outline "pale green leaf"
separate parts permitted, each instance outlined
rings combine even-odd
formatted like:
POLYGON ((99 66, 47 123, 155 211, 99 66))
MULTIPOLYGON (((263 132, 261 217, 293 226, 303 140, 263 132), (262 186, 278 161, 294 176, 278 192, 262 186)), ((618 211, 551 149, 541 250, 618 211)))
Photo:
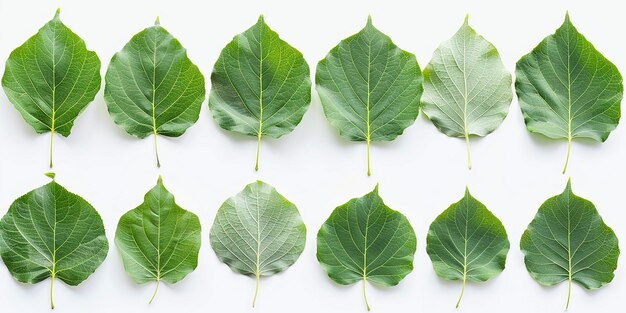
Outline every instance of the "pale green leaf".
POLYGON ((511 75, 504 66, 497 50, 493 45, 475 32, 468 24, 467 16, 465 22, 454 36, 440 45, 434 53, 430 62, 424 71, 424 93, 421 100, 423 111, 441 132, 451 137, 461 137, 465 139, 467 147, 468 166, 471 170, 470 143, 470 136, 485 136, 493 131, 502 123, 508 112, 513 96, 511 75))
POLYGON ((260 277, 269 276, 285 271, 298 259, 304 248, 306 239, 306 229, 299 212, 295 205, 290 202, 276 191, 273 187, 260 181, 245 186, 243 191, 225 201, 219 209, 210 232, 211 245, 218 258, 236 272, 245 275, 255 277, 256 281, 256 287, 252 305, 255 306, 259 287, 260 277))

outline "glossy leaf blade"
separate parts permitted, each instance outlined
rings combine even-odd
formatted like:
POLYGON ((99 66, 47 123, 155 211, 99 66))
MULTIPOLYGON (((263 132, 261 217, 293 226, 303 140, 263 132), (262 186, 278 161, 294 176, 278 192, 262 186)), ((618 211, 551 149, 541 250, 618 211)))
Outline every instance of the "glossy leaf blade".
POLYGON ((89 203, 79 196, 68 191, 60 185, 53 181, 26 194, 14 201, 6 215, 0 221, 0 255, 12 276, 20 282, 34 284, 51 277, 50 302, 53 309, 52 287, 56 277, 69 285, 76 286, 88 278, 103 262, 108 252, 108 245, 102 220, 99 214, 89 203))
POLYGON ((528 130, 555 139, 567 138, 568 150, 563 172, 566 171, 569 159, 571 142, 573 138, 589 138, 603 143, 616 127, 620 118, 620 105, 623 95, 622 77, 616 66, 607 59, 581 34, 577 31, 567 14, 564 23, 554 34, 547 37, 530 53, 522 57, 516 64, 516 89, 524 119, 528 130))
POLYGON ((211 245, 218 258, 235 272, 256 278, 256 288, 253 301, 254 308, 258 292, 260 277, 270 276, 284 271, 297 261, 304 248, 306 239, 306 229, 297 207, 281 195, 271 186, 260 181, 245 186, 243 191, 225 201, 219 209, 210 232, 211 245))
POLYGON ((147 193, 142 204, 126 213, 120 218, 115 235, 115 243, 121 255, 125 270, 137 284, 143 284, 149 282, 156 282, 155 292, 150 302, 154 299, 160 280, 172 284, 183 279, 197 267, 198 257, 201 241, 201 226, 197 215, 178 206, 175 202, 174 196, 165 188, 160 177, 156 185, 147 193))
POLYGON ((6 63, 5 70, 2 80, 2 85, 8 98, 24 119, 39 134, 51 132, 50 149, 50 167, 52 167, 52 140, 54 133, 58 133, 65 137, 69 136, 75 120, 78 116, 94 98, 100 88, 101 79, 100 74, 100 61, 96 53, 87 49, 84 41, 61 22, 58 10, 53 19, 47 23, 33 36, 27 40, 24 44, 12 51, 6 63))
POLYGON ((466 188, 465 196, 458 202, 453 204, 435 219, 429 229, 427 239, 427 252, 432 262, 436 274, 443 279, 462 282, 462 291, 456 306, 458 307, 463 296, 466 282, 484 282, 500 274, 504 269, 507 255, 510 246, 506 232, 500 220, 481 203, 473 197, 466 188))
POLYGON ((468 166, 471 170, 470 143, 470 136, 485 136, 494 131, 502 123, 508 112, 513 97, 511 75, 506 69, 496 48, 468 25, 467 16, 465 22, 454 36, 440 45, 434 53, 430 62, 424 71, 424 93, 421 100, 423 111, 441 132, 451 137, 460 137, 465 139, 467 147, 468 161, 468 166))
MULTIPOLYGON (((521 238, 520 247, 525 256, 524 260, 528 271, 533 278, 542 285, 551 286, 568 280, 569 290, 573 281, 586 289, 596 289, 612 281, 617 264, 619 253, 618 239, 612 229, 604 223, 592 202, 574 195, 569 181, 563 193, 549 199, 542 204, 534 218, 521 238)), ((566 309, 569 305, 570 295, 568 290, 566 309)))
POLYGON ((343 285, 350 285, 362 280, 364 297, 368 311, 370 308, 365 292, 365 286, 368 281, 380 286, 395 286, 413 270, 413 260, 416 249, 416 238, 414 230, 404 215, 387 207, 378 194, 378 185, 373 191, 360 198, 356 198, 336 208, 320 229, 317 235, 317 259, 330 278, 337 283, 343 285))
MULTIPOLYGON (((187 56, 186 50, 177 39, 161 26, 157 18, 155 25, 145 29, 137 34, 118 52, 112 58, 106 74, 104 96, 110 115, 116 124, 131 135, 142 139, 153 134, 156 151, 156 135, 179 137, 198 120, 201 104, 205 98, 205 84, 203 75, 187 56)), ((161 165, 156 152, 157 166, 161 165)))
POLYGON ((390 38, 374 27, 369 18, 367 24, 359 33, 345 39, 330 51, 326 57, 318 63, 316 74, 316 87, 327 119, 339 131, 340 135, 352 141, 366 141, 368 149, 368 175, 370 174, 369 147, 371 142, 392 140, 403 133, 404 129, 413 124, 419 112, 420 97, 422 93, 422 77, 420 68, 414 55, 397 47, 390 38))
POLYGON ((260 142, 263 136, 278 138, 293 131, 300 122, 311 101, 311 84, 309 67, 301 53, 279 37, 264 21, 262 15, 256 24, 233 39, 222 51, 214 67, 211 77, 212 86, 209 98, 209 106, 214 118, 221 128, 242 134, 257 137, 257 154, 255 168, 258 171, 258 165, 260 142))

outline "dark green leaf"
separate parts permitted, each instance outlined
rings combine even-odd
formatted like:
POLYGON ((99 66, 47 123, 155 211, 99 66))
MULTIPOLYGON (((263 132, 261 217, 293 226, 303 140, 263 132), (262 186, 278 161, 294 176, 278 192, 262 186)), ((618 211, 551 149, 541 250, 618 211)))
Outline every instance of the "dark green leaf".
POLYGON ((471 196, 467 188, 464 197, 458 202, 453 204, 434 220, 429 229, 427 239, 427 252, 432 262, 436 274, 443 279, 457 281, 462 281, 462 291, 456 306, 458 307, 462 298, 466 282, 484 282, 494 277, 504 270, 507 252, 510 246, 506 232, 500 220, 481 203, 471 196))
POLYGON ((311 85, 309 67, 301 53, 280 38, 264 21, 261 15, 256 24, 233 39, 222 51, 215 65, 211 78, 212 86, 209 98, 209 106, 214 118, 223 129, 257 137, 257 149, 255 169, 258 170, 260 143, 262 136, 277 138, 289 133, 299 124, 311 101, 311 85))
POLYGON ((153 135, 157 162, 157 166, 161 167, 155 142, 157 135, 176 137, 180 136, 197 121, 202 103, 205 98, 205 84, 203 75, 187 56, 186 50, 177 39, 161 26, 158 19, 153 26, 145 29, 134 36, 122 49, 114 55, 106 72, 104 97, 110 114, 115 123, 131 135, 141 138, 153 135))
POLYGON ((108 245, 102 220, 99 214, 89 203, 79 196, 68 191, 53 181, 43 186, 31 191, 14 201, 6 215, 0 221, 0 255, 13 277, 20 282, 34 284, 51 277, 50 300, 53 309, 52 288, 55 278, 73 286, 78 285, 89 277, 105 259, 108 252, 108 245))
POLYGON ((142 204, 122 216, 119 221, 115 237, 115 243, 122 257, 125 269, 135 282, 139 284, 155 281, 156 287, 150 302, 151 303, 158 290, 159 281, 163 281, 172 284, 177 283, 196 268, 201 241, 200 232, 201 228, 199 218, 193 213, 185 210, 176 204, 174 197, 165 187, 159 177, 156 186, 147 193, 142 204))
POLYGON ((424 71, 424 93, 422 97, 423 111, 440 131, 449 136, 465 138, 467 148, 468 166, 471 170, 470 145, 470 136, 485 136, 493 131, 502 123, 508 112, 513 96, 511 85, 512 81, 511 75, 505 68, 495 47, 474 31, 468 24, 467 16, 465 22, 454 36, 440 45, 434 53, 431 61, 424 71))
POLYGON ((52 142, 55 132, 65 137, 69 136, 75 119, 95 97, 100 87, 101 80, 100 73, 100 61, 96 53, 87 49, 84 41, 62 23, 57 9, 55 17, 41 28, 37 33, 12 52, 7 61, 2 81, 3 88, 8 98, 25 120, 39 134, 50 132, 50 167, 52 167, 52 142))
POLYGON ((256 287, 252 305, 255 306, 259 285, 259 279, 263 276, 270 276, 286 270, 298 259, 304 248, 306 239, 306 229, 299 212, 295 205, 290 202, 276 191, 273 187, 260 181, 245 186, 243 191, 225 201, 219 209, 210 232, 211 245, 219 259, 230 267, 235 272, 256 278, 256 287))
POLYGON ((620 118, 620 105, 623 94, 622 77, 615 65, 608 60, 583 36, 577 31, 567 14, 564 23, 554 34, 547 37, 530 53, 521 58, 516 65, 516 89, 524 119, 528 130, 556 139, 566 138, 568 142, 567 156, 563 172, 565 173, 569 159, 571 142, 575 138, 589 138, 603 143, 616 127, 620 118))
POLYGON ((367 142, 368 175, 370 175, 370 141, 391 141, 403 133, 404 129, 413 124, 419 112, 419 102, 422 91, 422 77, 420 68, 414 55, 397 47, 388 36, 376 29, 368 17, 367 25, 358 33, 345 39, 337 46, 332 49, 326 57, 318 63, 316 74, 316 87, 327 119, 339 131, 340 135, 352 141, 363 141, 367 142))
POLYGON ((395 286, 413 270, 413 260, 416 249, 416 237, 413 229, 404 215, 387 207, 378 194, 378 185, 372 192, 360 198, 356 198, 336 208, 320 229, 317 236, 317 259, 332 280, 341 285, 348 285, 363 281, 363 292, 367 309, 370 309, 365 292, 365 286, 368 281, 381 286, 395 286))
POLYGON ((573 194, 569 180, 565 192, 549 199, 542 204, 534 218, 521 238, 520 247, 525 256, 526 267, 532 277, 542 285, 551 286, 567 280, 569 284, 566 308, 569 306, 572 281, 587 289, 596 289, 612 281, 617 264, 619 253, 618 240, 612 229, 605 224, 592 203, 573 194))

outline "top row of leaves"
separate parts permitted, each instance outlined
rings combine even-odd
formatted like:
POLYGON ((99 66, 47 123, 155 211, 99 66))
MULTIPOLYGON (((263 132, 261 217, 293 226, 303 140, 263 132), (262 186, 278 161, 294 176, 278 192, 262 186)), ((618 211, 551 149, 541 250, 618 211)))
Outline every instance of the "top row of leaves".
MULTIPOLYGON (((467 18, 457 33, 437 49, 423 74, 414 55, 397 47, 388 36, 376 29, 368 17, 367 25, 360 32, 341 41, 317 66, 316 85, 326 117, 342 136, 352 141, 365 141, 367 145, 367 168, 370 175, 370 142, 393 140, 416 120, 420 107, 440 131, 449 136, 464 138, 467 145, 468 165, 471 169, 470 136, 484 136, 494 131, 506 117, 513 97, 511 75, 505 68, 495 47, 474 31, 468 24, 467 18)), ((585 137, 603 142, 618 124, 623 93, 622 77, 616 67, 594 48, 576 29, 567 14, 564 23, 554 34, 547 37, 530 53, 519 59, 516 68, 516 90, 528 130, 553 138, 565 138, 568 142, 567 157, 563 173, 567 167, 572 139, 585 137)), ((209 106, 215 120, 223 129, 257 137, 256 170, 258 166, 260 145, 262 136, 278 138, 291 132, 299 124, 311 101, 311 84, 309 68, 301 53, 284 41, 266 25, 262 15, 254 26, 235 37, 222 51, 212 73, 209 106)), ((204 76, 187 56, 185 48, 161 26, 157 17, 156 24, 137 34, 112 59, 106 73, 104 97, 113 121, 138 139, 153 135, 158 167, 157 135, 178 137, 197 121, 205 93, 204 76)), ((85 42, 61 22, 58 10, 55 17, 22 45, 13 51, 7 61, 2 84, 9 99, 37 133, 50 133, 50 167, 52 167, 52 142, 55 132, 68 137, 76 116, 94 99, 100 87, 100 61, 95 53, 86 49, 85 42)))

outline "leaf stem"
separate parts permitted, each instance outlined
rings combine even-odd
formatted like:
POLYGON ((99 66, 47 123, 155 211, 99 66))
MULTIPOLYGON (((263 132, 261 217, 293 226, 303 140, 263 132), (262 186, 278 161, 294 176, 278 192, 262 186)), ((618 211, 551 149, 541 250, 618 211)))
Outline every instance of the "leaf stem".
POLYGON ((150 300, 149 299, 149 303, 150 305, 153 301, 154 300, 159 288, 160 279, 158 277, 156 281, 156 286, 153 294, 150 300))
POLYGON ((259 286, 259 281, 260 279, 259 274, 257 271, 256 278, 256 285, 254 294, 252 303, 252 307, 255 308, 257 296, 258 296, 259 286))
POLYGON ((460 295, 458 300, 456 304, 456 308, 458 309, 461 301, 463 297, 466 284, 466 274, 464 274, 462 281, 462 287, 460 295))
POLYGON ((371 157, 370 156, 370 140, 368 137, 367 142, 367 175, 370 176, 371 176, 371 172, 370 161, 371 157))
POLYGON ((260 131, 257 136, 257 145, 256 158, 255 167, 255 171, 258 171, 259 165, 259 159, 260 149, 261 139, 262 135, 260 131))
POLYGON ((368 312, 369 310, 370 312, 371 308, 368 302, 366 290, 366 285, 367 281, 366 280, 366 276, 364 276, 363 279, 363 287, 362 285, 364 299, 366 306, 368 312))
POLYGON ((572 281, 571 274, 568 280, 568 292, 567 297, 566 306, 565 310, 567 311, 569 306, 571 294, 572 281))
POLYGON ((472 168, 471 156, 470 149, 470 144, 469 135, 466 131, 465 135, 466 147, 467 151, 468 169, 471 170, 472 168))
POLYGON ((154 141, 155 153, 156 157, 157 167, 160 168, 160 166, 161 166, 158 152, 157 137, 157 132, 155 127, 154 129, 154 141))
POLYGON ((54 282, 56 274, 54 271, 51 274, 50 293, 50 302, 51 308, 53 311, 55 307, 53 299, 53 292, 54 282))
POLYGON ((565 174, 568 166, 570 156, 571 148, 571 144, 572 138, 570 137, 568 137, 567 153, 566 158, 565 164, 563 169, 562 173, 565 174))
MULTIPOLYGON (((50 140, 49 155, 49 168, 53 168, 53 144, 54 132, 54 127, 51 128, 50 136, 50 140)), ((54 122, 55 121, 51 122, 54 123, 54 122)))

